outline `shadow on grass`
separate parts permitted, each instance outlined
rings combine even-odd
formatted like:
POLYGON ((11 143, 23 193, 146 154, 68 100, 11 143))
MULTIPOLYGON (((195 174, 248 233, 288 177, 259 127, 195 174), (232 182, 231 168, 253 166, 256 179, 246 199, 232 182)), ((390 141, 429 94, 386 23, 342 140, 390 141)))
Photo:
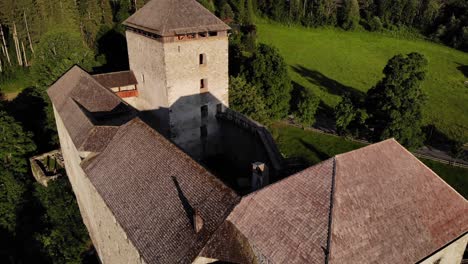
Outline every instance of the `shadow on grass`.
POLYGON ((293 70, 305 78, 311 83, 316 85, 325 90, 329 93, 335 95, 342 96, 348 93, 357 98, 362 98, 364 95, 364 93, 352 87, 343 84, 337 81, 330 78, 318 71, 311 69, 306 68, 300 65, 292 66, 293 70))
POLYGON ((330 157, 329 155, 321 151, 316 148, 311 144, 307 142, 302 139, 300 139, 301 144, 305 147, 310 151, 316 154, 316 155, 321 161, 329 159, 330 157))
POLYGON ((458 64, 461 65, 457 67, 458 70, 462 73, 463 73, 466 78, 468 78, 468 65, 466 65, 458 64))
MULTIPOLYGON (((334 109, 326 104, 321 100, 319 105, 315 116, 316 120, 314 126, 315 127, 323 129, 329 131, 335 131, 335 124, 334 109)), ((309 89, 296 82, 292 81, 292 86, 293 88, 291 93, 290 108, 293 113, 297 110, 300 97, 300 93, 305 89, 309 89)))

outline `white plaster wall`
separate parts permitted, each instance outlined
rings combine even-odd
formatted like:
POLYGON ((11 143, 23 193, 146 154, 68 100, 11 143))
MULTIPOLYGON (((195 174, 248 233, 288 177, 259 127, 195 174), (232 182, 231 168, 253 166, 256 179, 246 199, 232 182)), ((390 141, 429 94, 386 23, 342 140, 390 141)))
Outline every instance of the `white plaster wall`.
POLYGON ((436 264, 434 263, 443 264, 460 264, 468 241, 468 234, 466 234, 460 238, 449 245, 440 251, 439 251, 427 259, 421 262, 421 264, 436 264), (436 262, 439 260, 440 258, 440 262, 436 262))
POLYGON ((216 105, 220 103, 228 107, 228 38, 223 32, 221 36, 195 39, 193 40, 169 42, 164 44, 168 95, 168 100, 171 110, 169 115, 170 119, 171 131, 173 141, 195 157, 201 156, 200 127, 202 124, 200 107, 207 104, 209 113, 205 123, 208 129, 208 141, 207 152, 214 151, 219 131, 219 127, 215 117, 216 111, 216 105), (208 93, 200 93, 200 79, 207 79, 208 93), (199 54, 206 54, 206 65, 199 65, 199 54))
POLYGON ((116 221, 112 213, 85 174, 80 165, 81 161, 80 155, 73 143, 58 113, 54 107, 54 112, 63 156, 66 170, 78 203, 83 220, 87 228, 94 245, 102 262, 114 264, 125 263, 142 263, 139 253, 132 243, 127 238, 125 233, 121 227, 116 221))

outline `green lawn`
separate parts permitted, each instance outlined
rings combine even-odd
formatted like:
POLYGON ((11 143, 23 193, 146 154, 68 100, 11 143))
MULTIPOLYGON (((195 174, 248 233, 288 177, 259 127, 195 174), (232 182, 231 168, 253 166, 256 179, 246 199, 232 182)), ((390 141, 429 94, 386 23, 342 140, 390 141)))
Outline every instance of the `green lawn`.
POLYGON ((26 88, 32 85, 32 83, 31 78, 29 74, 21 71, 19 71, 18 73, 17 71, 15 78, 7 81, 0 82, 0 91, 6 95, 7 99, 13 99, 19 93, 26 88))
MULTIPOLYGON (((312 165, 341 153, 347 152, 365 146, 365 144, 353 142, 340 137, 320 133, 283 124, 274 124, 271 129, 281 153, 287 157, 303 158, 312 165)), ((468 198, 468 169, 461 168, 448 165, 433 161, 424 159, 423 162, 440 176, 455 189, 466 198, 468 198)))
POLYGON ((290 66, 290 74, 294 82, 302 86, 310 88, 319 96, 327 106, 333 107, 338 103, 342 94, 347 91, 358 94, 363 94, 383 77, 382 71, 388 60, 393 56, 399 53, 419 52, 425 55, 429 62, 428 74, 422 87, 428 96, 428 102, 424 110, 424 123, 433 123, 445 134, 450 134, 451 129, 457 124, 468 129, 468 86, 464 85, 464 81, 468 79, 468 67, 468 53, 459 51, 423 40, 395 38, 380 33, 360 32, 348 32, 331 28, 309 29, 297 26, 290 27, 258 21, 258 41, 276 46, 290 66))

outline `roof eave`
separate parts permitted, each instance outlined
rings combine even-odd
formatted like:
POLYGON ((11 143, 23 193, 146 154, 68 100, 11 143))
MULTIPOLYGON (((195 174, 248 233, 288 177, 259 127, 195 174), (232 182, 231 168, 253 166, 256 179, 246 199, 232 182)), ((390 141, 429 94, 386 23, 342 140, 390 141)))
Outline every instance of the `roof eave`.
POLYGON ((223 25, 209 25, 205 26, 202 28, 192 27, 194 28, 185 28, 173 29, 166 31, 162 31, 131 23, 132 22, 126 21, 122 23, 124 26, 144 31, 155 34, 161 37, 167 37, 176 36, 182 34, 197 33, 213 31, 230 31, 231 29, 232 28, 225 24, 223 25))

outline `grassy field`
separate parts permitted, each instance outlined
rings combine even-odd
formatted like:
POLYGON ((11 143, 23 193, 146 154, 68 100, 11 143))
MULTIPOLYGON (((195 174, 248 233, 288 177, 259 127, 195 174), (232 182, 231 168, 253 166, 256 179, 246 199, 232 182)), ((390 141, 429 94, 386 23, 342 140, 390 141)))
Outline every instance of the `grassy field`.
MULTIPOLYGON (((274 124, 271 128, 273 134, 282 154, 288 157, 292 157, 303 158, 312 165, 341 153, 347 152, 365 146, 365 144, 350 141, 340 137, 319 133, 283 124, 274 124)), ((421 160, 440 176, 449 184, 461 194, 468 199, 468 170, 461 168, 452 166, 429 160, 421 160)))
POLYGON ((420 52, 429 60, 428 74, 422 88, 428 96, 428 102, 424 109, 424 123, 433 124, 444 134, 450 134, 452 128, 458 125, 468 129, 468 85, 463 84, 468 78, 468 53, 461 52, 447 47, 422 40, 415 39, 411 40, 391 37, 383 34, 366 32, 348 32, 331 28, 309 29, 298 27, 290 27, 258 21, 258 41, 276 46, 290 66, 290 74, 293 81, 299 85, 312 89, 323 101, 327 106, 332 107, 338 103, 342 94, 348 92, 359 94, 363 94, 383 77, 382 71, 388 60, 393 56, 400 53, 420 52))
POLYGON ((16 73, 16 78, 7 81, 1 82, 0 83, 0 91, 5 94, 7 100, 9 100, 13 99, 23 90, 28 87, 32 85, 32 82, 30 77, 27 73, 21 72, 16 73))

